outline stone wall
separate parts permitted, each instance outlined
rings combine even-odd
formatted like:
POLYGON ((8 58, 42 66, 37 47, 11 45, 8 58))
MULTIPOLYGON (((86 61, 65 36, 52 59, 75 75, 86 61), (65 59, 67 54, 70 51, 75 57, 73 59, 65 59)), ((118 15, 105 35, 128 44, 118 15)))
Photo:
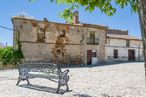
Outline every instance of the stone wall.
POLYGON ((106 35, 106 31, 104 27, 95 27, 89 26, 87 27, 81 24, 75 25, 59 23, 55 23, 46 21, 47 20, 41 21, 23 18, 14 17, 12 21, 13 21, 14 29, 18 31, 14 31, 14 48, 17 48, 17 40, 19 40, 22 46, 22 51, 26 60, 47 60, 53 62, 59 62, 57 61, 67 64, 86 64, 87 62, 87 50, 92 50, 92 49, 97 51, 97 58, 99 62, 104 62, 105 60, 105 49, 106 35), (90 31, 95 31, 95 37, 100 39, 99 40, 99 45, 93 45, 87 44, 87 40, 86 40, 90 35, 90 31))
MULTIPOLYGON (((96 50, 97 59, 98 60, 96 61, 101 63, 105 61, 105 50, 106 36, 106 30, 102 29, 103 30, 100 29, 90 28, 89 31, 95 31, 96 33, 95 32, 95 37, 99 39, 99 45, 85 45, 84 49, 85 47, 85 55, 87 55, 87 50, 96 50)), ((87 32, 86 37, 89 37, 89 34, 91 33, 87 32)), ((86 61, 87 60, 87 56, 85 56, 86 61)))

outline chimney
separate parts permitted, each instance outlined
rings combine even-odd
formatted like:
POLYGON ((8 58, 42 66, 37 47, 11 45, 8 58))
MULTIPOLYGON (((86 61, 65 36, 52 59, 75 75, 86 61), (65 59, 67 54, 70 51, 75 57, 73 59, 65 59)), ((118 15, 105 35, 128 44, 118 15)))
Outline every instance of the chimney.
POLYGON ((73 20, 73 24, 79 24, 79 12, 76 10, 74 13, 73 20))

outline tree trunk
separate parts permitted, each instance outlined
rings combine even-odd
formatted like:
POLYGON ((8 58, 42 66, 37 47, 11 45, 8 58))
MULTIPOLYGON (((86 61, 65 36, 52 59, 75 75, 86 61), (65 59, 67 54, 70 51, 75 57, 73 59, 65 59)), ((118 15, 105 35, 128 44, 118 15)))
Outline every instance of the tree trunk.
POLYGON ((141 32, 143 44, 143 48, 144 58, 145 64, 144 62, 145 74, 145 83, 146 81, 146 0, 139 0, 138 5, 139 21, 140 21, 141 32))

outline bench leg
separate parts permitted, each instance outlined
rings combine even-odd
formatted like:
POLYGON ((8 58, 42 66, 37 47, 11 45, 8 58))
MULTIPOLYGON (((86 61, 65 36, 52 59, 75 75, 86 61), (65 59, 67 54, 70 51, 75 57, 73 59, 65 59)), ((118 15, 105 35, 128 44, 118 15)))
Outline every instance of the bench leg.
POLYGON ((59 92, 61 86, 58 82, 58 87, 56 93, 60 93, 59 92))
POLYGON ((20 85, 19 84, 21 80, 19 76, 18 81, 16 85, 20 85))
MULTIPOLYGON (((22 81, 22 80, 19 76, 18 81, 16 85, 19 85, 20 81, 22 81)), ((28 86, 30 83, 28 79, 26 79, 27 83, 28 86)))
POLYGON ((30 83, 28 79, 26 79, 27 83, 27 85, 30 85, 30 83))
POLYGON ((66 85, 66 89, 67 87, 66 91, 68 92, 69 91, 69 87, 67 83, 66 85))

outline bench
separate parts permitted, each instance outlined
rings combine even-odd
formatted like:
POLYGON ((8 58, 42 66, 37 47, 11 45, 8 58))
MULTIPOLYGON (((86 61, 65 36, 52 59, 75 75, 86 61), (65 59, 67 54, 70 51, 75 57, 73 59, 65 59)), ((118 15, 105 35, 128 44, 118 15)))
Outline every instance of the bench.
POLYGON ((57 81, 55 81, 59 84, 58 85, 56 93, 60 93, 59 92, 61 86, 66 86, 66 91, 69 91, 68 80, 69 82, 69 76, 68 74, 69 70, 67 69, 64 71, 62 71, 60 67, 56 64, 50 63, 22 63, 24 64, 20 64, 18 68, 19 74, 19 76, 18 81, 16 85, 20 85, 18 84, 22 81, 27 81, 28 86, 30 84, 29 79, 32 78, 40 77, 36 75, 40 75, 40 74, 37 73, 41 73, 41 76, 43 76, 43 79, 44 78, 46 78, 51 80, 55 77, 52 77, 52 75, 56 77, 57 79, 57 81), (44 76, 43 75, 46 75, 44 76))

